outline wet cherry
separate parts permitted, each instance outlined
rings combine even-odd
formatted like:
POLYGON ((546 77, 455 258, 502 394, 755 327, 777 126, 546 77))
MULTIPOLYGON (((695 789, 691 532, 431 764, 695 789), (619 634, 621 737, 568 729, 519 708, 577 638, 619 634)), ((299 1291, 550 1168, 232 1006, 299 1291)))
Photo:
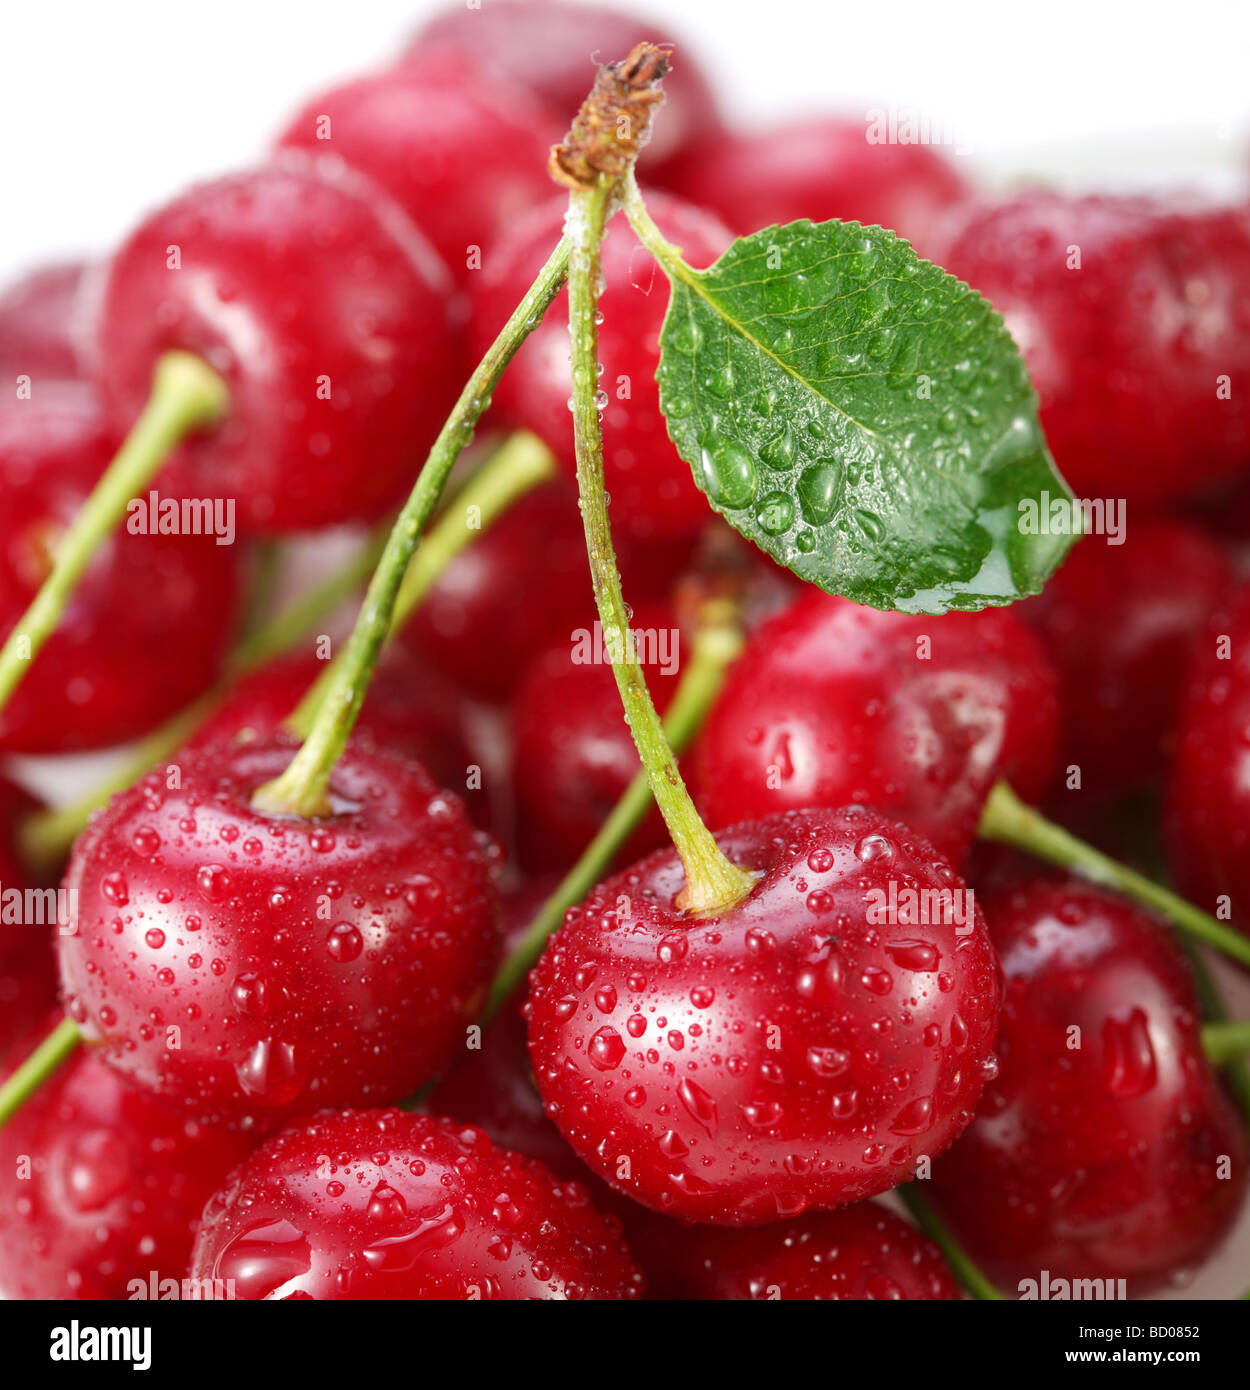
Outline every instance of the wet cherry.
MULTIPOLYGON (((34 660, 29 673, 0 714, 0 748, 29 753, 49 753, 106 746, 143 734, 198 694, 214 679, 233 633, 238 591, 238 546, 220 545, 209 535, 149 535, 122 529, 101 546, 58 628, 34 660)), ((21 618, 51 566, 53 551, 110 459, 117 442, 85 387, 69 384, 0 406, 0 482, 6 521, 0 547, 0 634, 7 635, 21 618)))
POLYGON ((976 203, 943 228, 932 258, 982 292, 1002 314, 1025 356, 1042 404, 1041 421, 1060 470, 1079 497, 1161 501, 1182 495, 1241 470, 1250 448, 1250 404, 1226 385, 1250 369, 1250 218, 1244 209, 1205 209, 1134 198, 1079 197, 1029 188, 1005 199, 976 203))
POLYGON ((221 745, 182 758, 177 789, 156 773, 114 799, 77 842, 65 884, 79 895, 78 931, 57 942, 67 1008, 87 1039, 124 1077, 201 1121, 263 1127, 324 1105, 393 1101, 407 1095, 444 1065, 481 1000, 500 948, 491 856, 454 796, 438 791, 418 766, 354 743, 335 767, 330 790, 336 814, 321 822, 266 816, 251 809, 250 795, 288 765, 295 746, 271 741, 233 748, 221 745))
POLYGON ((285 533, 375 515, 407 491, 460 386, 460 360, 447 325, 447 271, 407 218, 360 177, 291 152, 282 162, 196 186, 147 218, 119 250, 108 269, 98 329, 101 388, 117 426, 129 429, 149 394, 155 360, 168 349, 199 354, 225 377, 231 391, 226 422, 187 444, 188 470, 160 483, 166 491, 236 499, 240 529, 285 533))
POLYGON ((190 1267, 195 1277, 234 1279, 237 1295, 244 1299, 399 1300, 626 1300, 640 1297, 643 1280, 620 1240, 619 1231, 595 1211, 580 1186, 560 1181, 539 1162, 495 1147, 482 1131, 450 1121, 389 1109, 320 1115, 285 1130, 258 1149, 207 1206, 190 1267))
POLYGON ((78 379, 83 373, 84 339, 83 285, 89 268, 79 261, 44 265, 15 280, 0 291, 0 379, 10 388, 18 375, 31 377, 31 400, 46 382, 78 379))
POLYGON ((717 840, 732 862, 762 874, 747 898, 730 911, 694 919, 674 905, 685 879, 675 850, 661 851, 597 887, 581 907, 571 910, 530 978, 529 1043, 536 1078, 548 1112, 580 1158, 622 1193, 669 1215, 720 1224, 761 1224, 859 1200, 908 1180, 919 1156, 939 1153, 963 1129, 990 1074, 998 1005, 997 968, 982 918, 946 861, 903 826, 863 807, 788 813, 721 832, 717 840))
POLYGON ((1079 543, 1039 596, 1019 609, 1041 636, 1060 678, 1062 719, 1061 764, 1080 769, 1080 796, 1105 801, 1159 779, 1174 730, 1189 654, 1209 615, 1232 586, 1232 569, 1221 548, 1195 527, 1168 519, 1135 516, 1117 545, 1095 535, 1079 543))
MULTIPOLYGON (((131 1281, 142 1281, 143 1297, 152 1297, 150 1279, 183 1281, 203 1203, 255 1144, 245 1136, 208 1128, 169 1112, 128 1086, 97 1058, 81 1050, 39 1089, 0 1131, 0 1290, 7 1299, 125 1299, 132 1295, 131 1281)), ((29 1051, 34 1039, 27 1039, 21 1051, 29 1051)))
MULTIPOLYGON (((604 293, 598 303, 604 320, 599 330, 606 480, 614 532, 630 539, 672 539, 692 536, 710 517, 709 505, 667 435, 655 381, 659 333, 669 301, 668 281, 623 221, 614 224, 603 245, 604 293)), ((572 478, 575 468, 571 423, 567 291, 563 291, 516 357, 494 394, 494 413, 505 423, 530 428, 548 444, 572 478)), ((568 200, 562 198, 536 211, 499 244, 498 254, 474 284, 471 339, 479 355, 499 330, 548 257, 559 236, 568 200)), ((732 240, 731 233, 710 215, 671 197, 653 194, 647 198, 649 210, 666 236, 681 246, 689 263, 708 266, 732 240)))
POLYGON ((723 825, 789 808, 865 802, 903 819, 959 865, 972 840, 985 796, 994 781, 1005 776, 1028 801, 1044 792, 1054 772, 1058 714, 1055 678, 1032 631, 1005 608, 933 618, 882 612, 810 589, 755 632, 691 752, 696 797, 711 826, 723 825))
POLYGON ((934 1167, 933 1197, 958 1238, 986 1273, 1007 1289, 1048 1269, 1052 1278, 1126 1278, 1135 1295, 1195 1265, 1229 1228, 1245 1188, 1246 1144, 1236 1115, 1201 1050, 1199 1013, 1190 967, 1163 927, 1119 898, 1084 884, 1036 878, 990 897, 984 907, 1007 981, 998 1046, 1002 1064, 966 1133, 934 1167))

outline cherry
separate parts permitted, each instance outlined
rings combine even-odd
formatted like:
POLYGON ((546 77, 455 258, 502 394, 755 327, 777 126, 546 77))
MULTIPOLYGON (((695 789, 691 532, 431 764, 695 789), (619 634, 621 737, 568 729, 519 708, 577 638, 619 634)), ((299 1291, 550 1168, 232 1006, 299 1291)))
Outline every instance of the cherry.
POLYGON ((734 1228, 687 1225, 643 1212, 626 1226, 632 1252, 646 1270, 648 1298, 682 1300, 954 1301, 962 1296, 938 1249, 924 1235, 883 1206, 866 1202, 827 1212, 816 1212, 762 1227, 734 1228))
MULTIPOLYGON (((639 770, 638 755, 629 728, 622 716, 620 697, 611 665, 605 660, 586 661, 588 641, 579 641, 576 631, 538 655, 521 683, 509 711, 512 740, 511 782, 516 803, 517 860, 530 874, 567 869, 579 858, 639 770)), ((657 707, 662 714, 676 690, 683 638, 671 608, 653 603, 636 609, 630 629, 638 634, 646 679, 657 707)), ((640 857, 667 842, 663 821, 654 809, 626 844, 627 861, 640 857)), ((594 628, 579 629, 585 640, 594 628)))
POLYGON ((676 851, 661 851, 599 885, 582 906, 571 910, 532 975, 528 1011, 530 1052, 547 1111, 580 1158, 614 1187, 655 1210, 682 1218, 731 1225, 761 1224, 875 1195, 909 1179, 919 1156, 940 1153, 966 1124, 990 1074, 998 1005, 996 962, 978 909, 962 913, 961 881, 925 841, 873 811, 853 808, 792 812, 722 831, 717 843, 734 864, 761 873, 748 897, 731 910, 694 919, 675 905, 686 879, 676 851), (920 901, 950 908, 941 925, 917 925, 920 901))
MULTIPOLYGON (((12 1055, 15 1062, 28 1053, 54 1014, 57 1002, 56 968, 50 927, 23 928, 28 934, 29 945, 22 954, 0 954, 0 1056, 12 1055)), ((0 952, 4 951, 17 928, 5 927, 0 952)))
POLYGON ((1195 903, 1223 917, 1229 916, 1245 930, 1250 924, 1250 762, 1245 755, 1250 724, 1250 589, 1243 587, 1231 596, 1224 611, 1216 612, 1196 642, 1188 684, 1183 696, 1175 751, 1165 801, 1165 840, 1170 867, 1181 891, 1195 903))
MULTIPOLYGON (((659 334, 670 297, 663 274, 624 224, 615 226, 603 244, 602 262, 606 288, 600 300, 599 359, 603 365, 605 470, 614 531, 627 540, 690 538, 710 517, 708 504, 667 436, 655 382, 659 334)), ((570 384, 567 290, 563 291, 516 357, 493 396, 496 410, 505 423, 528 427, 545 440, 572 478, 576 470, 569 410, 570 384)), ((567 200, 560 198, 526 218, 500 246, 474 287, 471 336, 480 355, 525 292, 559 238, 567 200)), ((682 246, 686 258, 696 266, 711 263, 733 239, 730 232, 708 214, 671 197, 650 193, 647 207, 666 235, 682 246)))
POLYGON ((359 177, 291 152, 282 162, 196 186, 149 217, 119 250, 108 269, 98 330, 102 391, 118 425, 129 428, 149 395, 155 361, 169 349, 198 353, 227 380, 231 397, 226 422, 186 445, 190 466, 175 483, 185 494, 235 498, 241 529, 288 533, 377 514, 407 491, 456 394, 460 373, 447 322, 447 273, 410 221, 359 177))
POLYGON ((1005 776, 1028 801, 1039 798, 1053 774, 1058 715, 1055 680, 1035 635, 1005 608, 927 618, 871 609, 810 589, 755 631, 692 750, 693 777, 701 809, 713 827, 796 807, 866 802, 906 821, 956 864, 962 863, 974 835, 982 804, 993 782, 1005 776))
POLYGON ((89 268, 79 261, 44 265, 19 278, 0 292, 0 376, 9 387, 17 375, 32 377, 32 399, 44 381, 73 380, 83 375, 82 348, 82 287, 89 268))
POLYGON ((1031 188, 1003 200, 976 204, 944 230, 934 258, 986 295, 1003 316, 1024 353, 1042 404, 1041 420, 1060 469, 1078 496, 1153 501, 1172 499, 1239 471, 1250 451, 1250 409, 1243 396, 1220 386, 1250 369, 1250 217, 1241 209, 1180 209, 1138 198, 1077 197, 1031 188))
POLYGON ((1061 763, 1080 768, 1082 794, 1108 800, 1158 779, 1164 764, 1164 751, 1173 734, 1189 653, 1208 616, 1232 585, 1232 569, 1222 550, 1194 526, 1167 519, 1135 516, 1121 544, 1112 545, 1093 535, 1079 543, 1039 597, 1027 601, 1020 611, 1041 635, 1060 678, 1062 718, 1061 763))
POLYGON ((336 814, 321 822, 269 816, 252 809, 250 795, 288 765, 295 746, 280 741, 210 748, 182 759, 178 788, 156 773, 115 798, 78 839, 65 883, 79 894, 78 931, 57 942, 67 1009, 86 1039, 126 1078, 204 1122, 261 1127, 323 1105, 395 1100, 409 1094, 445 1063, 482 998, 499 948, 491 856, 455 798, 438 791, 419 766, 354 743, 335 766, 329 790, 336 814))
MULTIPOLYGON (((625 56, 654 27, 632 15, 603 6, 560 3, 556 0, 506 0, 478 12, 451 5, 426 22, 415 36, 402 61, 421 64, 436 56, 455 55, 470 62, 494 81, 501 77, 528 86, 553 114, 554 124, 543 133, 557 141, 571 123, 592 87, 598 64, 614 62, 625 56)), ((664 118, 654 123, 653 136, 642 158, 643 173, 650 179, 681 146, 718 128, 719 119, 711 86, 696 64, 688 58, 689 46, 682 41, 673 68, 664 79, 664 118)))
POLYGON ((452 1121, 386 1109, 319 1115, 287 1129, 260 1147, 208 1204, 192 1256, 193 1277, 234 1279, 237 1297, 248 1299, 423 1300, 637 1299, 643 1282, 613 1226, 599 1216, 576 1183, 564 1183, 534 1160, 496 1148, 482 1131, 452 1121))
POLYGON ((987 1089, 972 1125, 933 1170, 934 1198, 958 1239, 987 1274, 1006 1289, 1024 1278, 1126 1278, 1135 1296, 1200 1260, 1229 1228, 1244 1190, 1246 1146, 1236 1114, 1202 1053, 1199 1012, 1189 964, 1157 921, 1106 891, 1072 881, 1034 878, 989 898, 984 907, 1007 981, 999 1043, 1002 1071, 987 1089), (1223 1155, 1232 1161, 1224 1178, 1217 1170, 1223 1155))
POLYGON ((279 139, 277 148, 332 153, 383 188, 427 235, 458 277, 481 267, 482 253, 515 218, 551 196, 552 184, 546 168, 552 136, 573 113, 552 116, 527 89, 483 80, 479 69, 450 53, 412 62, 404 68, 371 74, 317 95, 300 110, 279 139))
POLYGON ((7 1299, 127 1299, 129 1282, 140 1279, 147 1297, 151 1278, 183 1280, 203 1203, 254 1145, 246 1136, 215 1130, 170 1113, 122 1082, 101 1060, 81 1050, 41 1087, 0 1131, 0 1290, 7 1299))
MULTIPOLYGON (((211 535, 135 535, 123 528, 104 543, 70 601, 63 620, 0 715, 0 747, 30 754, 97 748, 130 739, 152 728, 206 687, 216 675, 232 635, 238 589, 237 547, 218 545, 211 535)), ((5 499, 5 527, 0 549, 0 635, 13 631, 50 568, 55 547, 109 461, 116 443, 85 386, 66 385, 0 406, 0 487, 5 499)))
POLYGON ((719 134, 690 149, 665 174, 666 187, 715 212, 738 233, 746 235, 766 227, 807 218, 815 222, 840 219, 889 227, 922 247, 940 213, 968 194, 968 186, 952 161, 934 145, 869 142, 866 122, 838 117, 802 120, 774 129, 746 134, 719 134))

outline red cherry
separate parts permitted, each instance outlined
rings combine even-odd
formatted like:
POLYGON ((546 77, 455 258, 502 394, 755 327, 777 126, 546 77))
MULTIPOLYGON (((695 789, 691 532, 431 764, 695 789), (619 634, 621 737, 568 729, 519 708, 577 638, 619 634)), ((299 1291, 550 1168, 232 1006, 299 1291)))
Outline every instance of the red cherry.
POLYGON ((499 948, 491 859, 457 799, 438 791, 418 766, 354 743, 336 765, 330 790, 337 813, 323 822, 270 817, 251 809, 250 794, 290 763, 293 745, 269 742, 234 748, 219 745, 181 760, 181 788, 169 790, 164 774, 150 776, 113 800, 78 839, 65 883, 79 894, 78 932, 57 942, 68 1010, 88 1041, 125 1077, 206 1122, 263 1127, 323 1105, 403 1098, 441 1068, 479 1006, 499 948))
POLYGON ((82 287, 89 268, 79 261, 41 266, 8 285, 0 294, 0 376, 8 387, 18 374, 32 377, 32 400, 44 381, 71 380, 82 376, 82 287))
POLYGON ((1230 1226, 1244 1190, 1246 1147, 1238 1120, 1202 1053, 1199 1012, 1189 965, 1161 925, 1118 897, 1074 882, 1033 879, 989 899, 984 906, 1006 978, 999 1046, 1002 1066, 965 1134, 933 1170, 934 1197, 956 1236, 986 1273, 1006 1289, 1047 1269, 1053 1278, 1127 1278, 1134 1296, 1203 1258, 1230 1226), (1227 1179, 1216 1171, 1222 1155, 1232 1159, 1227 1179))
MULTIPOLYGON (((606 659, 583 660, 592 654, 595 628, 581 628, 541 653, 531 665, 509 709, 512 744, 511 782, 516 803, 517 858, 525 872, 538 873, 569 868, 591 841, 641 767, 631 732, 623 717, 620 696, 612 668, 606 659)), ((632 621, 653 701, 662 715, 677 688, 683 641, 674 614, 667 606, 651 605, 637 607, 632 621)), ((663 822, 654 808, 623 849, 624 862, 643 856, 668 841, 663 822)))
POLYGON ((692 750, 693 777, 702 811, 714 827, 791 808, 865 802, 900 817, 959 865, 969 849, 985 797, 994 781, 1005 776, 1028 801, 1039 798, 1053 775, 1058 713, 1054 679, 1037 638, 1005 608, 934 618, 883 612, 811 590, 756 630, 692 750))
POLYGON ((829 117, 799 121, 767 131, 730 135, 720 134, 689 150, 665 174, 665 186, 716 213, 740 235, 805 218, 817 222, 840 218, 889 228, 922 245, 941 212, 968 195, 968 184, 949 157, 931 144, 869 143, 867 124, 862 120, 829 117))
MULTIPOLYGON (((605 472, 614 531, 641 540, 689 538, 710 519, 709 506, 666 433, 655 380, 659 334, 670 297, 666 278, 623 221, 614 223, 603 245, 602 265, 606 288, 600 299, 599 359, 603 364, 605 472)), ((548 444, 572 478, 575 472, 571 415, 567 293, 565 289, 521 349, 494 393, 494 405, 505 423, 530 428, 548 444)), ((478 353, 484 351, 533 280, 559 238, 567 200, 558 199, 528 217, 500 247, 474 288, 472 328, 478 353)), ((732 234, 710 215, 671 197, 651 193, 647 207, 667 237, 680 245, 689 262, 700 267, 713 261, 732 240, 732 234)))
POLYGON ((141 1280, 145 1297, 150 1297, 150 1278, 183 1280, 203 1203, 253 1145, 247 1137, 208 1128, 169 1113, 123 1083, 105 1064, 88 1053, 78 1052, 44 1083, 0 1132, 0 1290, 7 1299, 127 1299, 131 1280, 141 1280))
POLYGON ((854 808, 789 813, 725 830, 716 838, 732 862, 763 874, 746 899, 730 911, 695 920, 674 905, 686 881, 675 851, 661 851, 597 887, 581 908, 572 909, 530 978, 529 1041, 537 1081, 550 1115, 580 1158, 618 1190, 669 1215, 721 1224, 759 1224, 867 1198, 909 1179, 918 1156, 940 1153, 967 1124, 992 1063, 999 994, 996 965, 978 908, 964 915, 961 880, 925 841, 873 811, 854 808), (942 925, 917 925, 922 900, 950 908, 942 925), (939 892, 941 897, 911 898, 906 890, 939 892))
POLYGON ((448 1121, 389 1109, 322 1114, 285 1130, 258 1149, 207 1206, 190 1265, 193 1277, 234 1279, 237 1297, 248 1299, 397 1300, 636 1299, 643 1281, 613 1227, 597 1214, 578 1185, 562 1182, 536 1161, 494 1147, 482 1131, 448 1121))
POLYGON ((335 172, 331 165, 290 154, 283 162, 196 186, 148 218, 119 250, 107 272, 99 327, 100 385, 117 424, 129 429, 149 395, 154 363, 166 349, 183 349, 202 356, 227 380, 232 398, 226 423, 187 444, 190 467, 176 481, 184 494, 236 498, 240 528, 284 533, 375 515, 407 491, 456 394, 460 359, 450 348, 446 309, 447 273, 410 221, 358 176, 335 172))
POLYGON ((1193 526, 1165 519, 1134 518, 1121 543, 1113 546, 1097 535, 1080 542, 1040 595, 1018 610, 1040 633, 1060 677, 1063 726, 1060 762, 1081 768, 1081 794, 1106 801, 1158 778, 1174 728, 1189 654, 1209 615, 1232 585, 1232 568, 1219 547, 1193 526))
POLYGON ((1141 198, 1078 198, 1034 188, 997 202, 978 203, 944 229, 933 258, 984 293, 1001 313, 1025 356, 1042 404, 1041 420, 1060 469, 1078 496, 1160 502, 1239 471, 1250 453, 1250 405, 1235 391, 1223 399, 1219 383, 1250 370, 1250 219, 1242 209, 1179 211, 1141 198))
POLYGON ((954 1301, 962 1295, 935 1244, 885 1207, 868 1201, 829 1212, 813 1212, 792 1220, 749 1229, 688 1225, 643 1212, 626 1226, 632 1250, 646 1269, 648 1297, 679 1300, 888 1301, 954 1301))
MULTIPOLYGON (((35 798, 7 779, 0 776, 0 890, 22 892, 45 887, 23 861, 17 841, 21 821, 39 808, 35 798)), ((0 976, 9 977, 26 964, 49 953, 53 929, 58 923, 55 911, 42 910, 43 921, 27 921, 24 898, 22 920, 15 922, 6 914, 0 914, 0 976)), ((6 1011, 4 1006, 13 1002, 0 988, 0 1018, 6 1011)), ((41 1010, 31 1022, 37 1022, 43 1015, 41 1010)))
POLYGON ((473 67, 450 55, 363 77, 312 98, 287 126, 276 147, 337 155, 344 163, 366 175, 395 200, 431 240, 455 275, 465 278, 484 263, 481 254, 510 223, 552 194, 547 166, 551 143, 571 117, 553 117, 526 89, 485 81, 473 67))
MULTIPOLYGON (((148 535, 121 529, 101 546, 59 625, 0 715, 0 746, 12 751, 43 753, 101 747, 141 735, 181 707, 213 681, 232 636, 238 588, 237 549, 206 535, 148 535)), ((71 524, 113 453, 116 443, 85 388, 71 384, 0 407, 0 488, 5 500, 5 526, 0 548, 0 633, 8 634, 22 617, 49 570, 57 540, 71 524)))
MULTIPOLYGON (((598 65, 621 61, 639 41, 656 39, 655 26, 632 15, 603 6, 559 3, 555 0, 506 0, 478 11, 452 5, 434 16, 417 32, 402 61, 423 63, 433 56, 457 55, 493 79, 497 74, 529 87, 554 114, 555 125, 543 132, 554 142, 566 131, 592 88, 598 65)), ((648 179, 684 144, 717 128, 719 119, 710 83, 689 56, 691 48, 679 41, 672 71, 664 78, 664 114, 653 123, 652 137, 642 156, 640 168, 648 179)), ((676 38, 666 27, 663 38, 676 38)))
POLYGON ((1244 929, 1250 926, 1250 759, 1247 754, 1250 725, 1250 589, 1241 588, 1196 638, 1189 681, 1182 700, 1175 751, 1165 803, 1165 835, 1169 865, 1182 893, 1205 910, 1231 917, 1244 929))

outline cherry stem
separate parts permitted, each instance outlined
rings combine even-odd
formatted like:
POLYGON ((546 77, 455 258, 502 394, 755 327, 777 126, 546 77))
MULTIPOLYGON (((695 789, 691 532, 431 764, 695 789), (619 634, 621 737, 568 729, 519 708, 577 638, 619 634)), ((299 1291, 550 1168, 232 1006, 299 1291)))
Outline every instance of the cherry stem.
MULTIPOLYGON (((396 599, 384 645, 401 630, 451 561, 530 489, 557 476, 554 455, 540 439, 528 431, 516 431, 471 478, 433 527, 410 563, 396 599)), ((318 677, 285 724, 302 739, 310 735, 317 713, 349 654, 346 648, 318 677)))
POLYGON ((732 907, 750 892, 753 876, 729 862, 701 820, 678 770, 634 649, 608 519, 601 429, 599 420, 596 304, 601 276, 600 247, 615 186, 603 178, 594 185, 571 191, 567 235, 573 240, 569 270, 569 297, 573 417, 579 494, 595 600, 626 719, 655 798, 685 870, 686 882, 677 906, 695 913, 710 913, 732 907))
MULTIPOLYGON (((653 803, 652 788, 645 770, 639 770, 591 842, 541 908, 528 929, 498 969, 480 1022, 484 1027, 494 1019, 540 957, 548 938, 560 925, 568 909, 582 901, 603 876, 653 803)), ((712 600, 704 604, 694 638, 692 658, 683 671, 663 721, 663 731, 670 747, 680 753, 698 732, 723 685, 728 668, 740 656, 744 643, 735 605, 727 600, 712 600)))
POLYGON ((1214 948, 1245 965, 1250 965, 1250 939, 1218 921, 1162 885, 1123 865, 1053 823, 1018 798, 1005 782, 998 782, 991 791, 981 816, 978 833, 984 838, 1009 844, 1120 893, 1160 914, 1182 932, 1214 948))
POLYGON ((0 1128, 19 1110, 29 1097, 41 1087, 77 1049, 82 1040, 77 1027, 69 1018, 60 1021, 52 1031, 0 1086, 0 1128))
POLYGON ((1240 1059, 1250 1052, 1250 1021, 1240 1020, 1222 1020, 1205 1023, 1201 1031, 1203 1048, 1209 1060, 1215 1065, 1221 1067, 1240 1059))
MULTIPOLYGON (((1209 1023, 1220 1024, 1232 1022, 1229 1013, 1209 966, 1200 949, 1189 940, 1182 940, 1181 944, 1189 957, 1193 970, 1195 986, 1203 1016, 1209 1023)), ((1237 1055, 1221 1063, 1229 1088, 1233 1093, 1246 1120, 1250 1125, 1250 1070, 1244 1056, 1237 1055)))
POLYGON ((683 257, 681 248, 667 240, 651 217, 637 184, 635 173, 632 169, 622 185, 622 207, 630 225, 643 245, 666 271, 690 284, 693 271, 683 257))
POLYGON ((222 378, 199 357, 185 352, 167 352, 156 363, 151 394, 145 408, 66 533, 57 544, 53 566, 34 599, 9 634, 0 653, 0 711, 4 707, 44 644, 56 629, 75 586, 101 544, 120 525, 130 500, 145 489, 174 447, 190 432, 214 424, 226 414, 229 403, 228 389, 222 378))
POLYGON ((972 1298, 983 1301, 1004 1301, 1002 1296, 955 1239, 919 1190, 917 1182, 898 1187, 895 1191, 920 1229, 939 1247, 953 1273, 972 1298))
POLYGON ((348 643, 303 745, 285 771, 253 794, 253 806, 270 814, 324 817, 331 813, 328 789, 334 767, 345 746, 365 698, 371 674, 390 628, 400 588, 427 524, 458 457, 470 439, 505 368, 561 289, 568 271, 569 244, 563 237, 467 383, 444 425, 389 536, 348 643))

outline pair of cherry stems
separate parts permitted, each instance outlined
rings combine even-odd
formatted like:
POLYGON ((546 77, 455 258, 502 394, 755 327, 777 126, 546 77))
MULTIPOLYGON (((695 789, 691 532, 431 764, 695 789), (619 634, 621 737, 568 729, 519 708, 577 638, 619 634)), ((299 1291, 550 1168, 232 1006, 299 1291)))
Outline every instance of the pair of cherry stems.
MULTIPOLYGON (((346 648, 314 683, 286 723, 305 740, 285 772, 255 793, 254 804, 261 810, 313 818, 328 813, 328 783, 362 706, 381 647, 413 611, 447 562, 472 538, 468 528, 445 518, 418 553, 421 538, 451 473, 509 362, 568 279, 577 478, 593 587, 601 622, 623 650, 629 622, 608 523, 597 390, 597 293, 602 235, 618 195, 635 232, 670 276, 687 279, 694 273, 651 220, 630 172, 619 186, 606 179, 570 195, 574 241, 566 234, 470 378, 384 543, 375 537, 346 569, 243 642, 224 681, 143 742, 123 775, 79 804, 35 818, 22 838, 27 849, 46 859, 67 847, 89 812, 182 742, 202 721, 236 679, 283 649, 373 570, 365 601, 346 648)), ((730 909, 749 892, 753 877, 726 859, 692 804, 673 755, 698 729, 742 643, 737 624, 722 604, 696 636, 694 656, 662 725, 641 672, 633 663, 614 663, 614 673, 643 768, 496 975, 482 1021, 488 1023, 517 988, 566 910, 589 893, 655 797, 687 874, 680 906, 702 915, 730 909)), ((0 708, 59 621, 67 599, 97 547, 119 523, 129 499, 147 485, 167 455, 187 434, 216 424, 230 409, 227 386, 205 362, 175 351, 159 360, 148 405, 63 541, 53 571, 0 652, 0 708)), ((1250 942, 1167 889, 1094 850, 1021 802, 1004 782, 989 793, 979 834, 1021 848, 1155 908, 1183 931, 1250 966, 1250 942)), ((517 434, 462 492, 457 503, 478 507, 483 526, 552 471, 549 453, 536 439, 517 434)), ((66 1019, 0 1089, 0 1125, 79 1044, 78 1030, 66 1019)), ((1205 1002, 1217 1019, 1203 1029, 1204 1048, 1213 1062, 1231 1067, 1239 1098, 1250 1115, 1250 1080, 1240 1056, 1250 1045, 1250 1023, 1228 1022, 1208 981, 1205 1002)), ((999 1296, 940 1225, 917 1190, 901 1191, 915 1219, 938 1243, 969 1292, 980 1299, 999 1296)))

